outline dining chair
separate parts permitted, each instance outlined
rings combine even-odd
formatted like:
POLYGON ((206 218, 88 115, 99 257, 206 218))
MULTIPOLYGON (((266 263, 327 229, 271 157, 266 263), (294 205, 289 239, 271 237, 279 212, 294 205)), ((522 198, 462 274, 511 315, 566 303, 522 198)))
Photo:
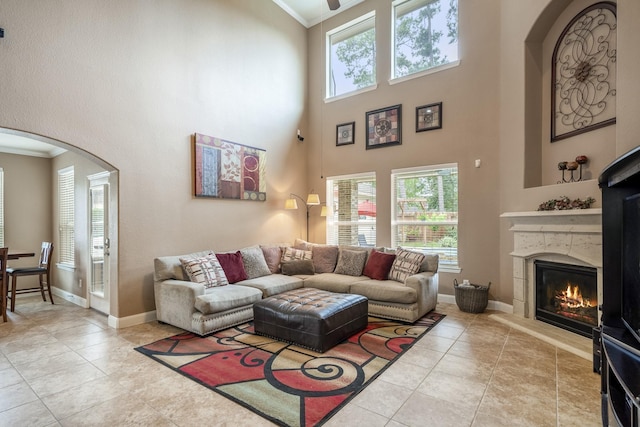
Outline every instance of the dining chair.
MULTIPOLYGON (((7 298, 11 300, 11 312, 15 312, 15 302, 17 294, 41 291, 40 292, 44 301, 46 301, 45 292, 45 284, 47 289, 51 303, 54 304, 51 287, 51 279, 50 272, 53 249, 53 244, 49 242, 42 242, 38 266, 26 267, 20 267, 14 268, 10 267, 6 269, 6 277, 11 279, 11 293, 7 292, 7 298), (33 276, 38 275, 39 287, 26 288, 22 289, 17 289, 17 278, 21 276, 33 276)), ((9 287, 9 281, 7 280, 6 286, 9 287)))
POLYGON ((7 322, 7 316, 6 312, 7 306, 7 286, 8 288, 6 272, 8 255, 8 248, 4 248, 0 248, 0 311, 2 312, 3 322, 7 322))

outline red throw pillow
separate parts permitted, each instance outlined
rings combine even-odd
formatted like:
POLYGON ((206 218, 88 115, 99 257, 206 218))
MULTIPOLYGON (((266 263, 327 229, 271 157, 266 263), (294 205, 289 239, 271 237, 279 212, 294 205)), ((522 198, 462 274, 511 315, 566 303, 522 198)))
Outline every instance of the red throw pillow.
POLYGON ((234 253, 216 253, 215 255, 223 270, 230 284, 249 279, 244 268, 241 252, 238 251, 234 253))
POLYGON ((384 253, 374 250, 372 250, 363 272, 364 275, 376 280, 388 280, 388 275, 395 259, 395 254, 384 253))

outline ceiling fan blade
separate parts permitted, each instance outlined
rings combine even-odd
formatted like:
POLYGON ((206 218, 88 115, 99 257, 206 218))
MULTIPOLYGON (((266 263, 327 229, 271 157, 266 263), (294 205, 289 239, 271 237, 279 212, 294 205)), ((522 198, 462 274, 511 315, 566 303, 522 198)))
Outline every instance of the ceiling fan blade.
POLYGON ((339 0, 327 0, 328 5, 330 10, 337 10, 339 7, 340 9, 340 4, 339 0))

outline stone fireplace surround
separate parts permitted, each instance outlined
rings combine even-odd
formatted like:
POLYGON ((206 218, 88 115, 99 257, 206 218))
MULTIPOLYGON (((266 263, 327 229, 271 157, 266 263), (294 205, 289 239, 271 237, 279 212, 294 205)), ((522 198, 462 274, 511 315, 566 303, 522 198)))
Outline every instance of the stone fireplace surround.
POLYGON ((602 272, 602 238, 601 209, 592 208, 581 210, 541 211, 527 212, 508 212, 500 215, 511 222, 510 230, 513 234, 513 250, 511 254, 513 262, 513 315, 493 315, 496 319, 588 359, 592 358, 591 340, 548 324, 535 320, 535 290, 536 282, 534 261, 541 260, 596 268, 597 275, 597 288, 599 305, 602 300, 603 277, 602 272))

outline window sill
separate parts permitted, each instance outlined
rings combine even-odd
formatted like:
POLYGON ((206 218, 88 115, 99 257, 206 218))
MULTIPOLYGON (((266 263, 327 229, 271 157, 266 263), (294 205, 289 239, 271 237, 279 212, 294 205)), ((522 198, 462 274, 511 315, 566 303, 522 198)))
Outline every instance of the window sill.
POLYGON ((333 97, 327 98, 323 101, 326 103, 329 103, 340 100, 344 99, 357 95, 371 91, 376 90, 378 86, 379 85, 375 84, 374 85, 354 91, 339 95, 333 97))
POLYGON ((400 83, 417 78, 436 73, 459 66, 461 62, 460 60, 455 61, 432 68, 401 77, 395 78, 389 80, 389 84, 392 85, 400 83))
POLYGON ((438 268, 438 272, 459 274, 463 270, 459 267, 451 266, 439 266, 438 268))
POLYGON ((56 263, 56 267, 60 270, 71 271, 75 271, 75 266, 67 264, 60 263, 56 263))

